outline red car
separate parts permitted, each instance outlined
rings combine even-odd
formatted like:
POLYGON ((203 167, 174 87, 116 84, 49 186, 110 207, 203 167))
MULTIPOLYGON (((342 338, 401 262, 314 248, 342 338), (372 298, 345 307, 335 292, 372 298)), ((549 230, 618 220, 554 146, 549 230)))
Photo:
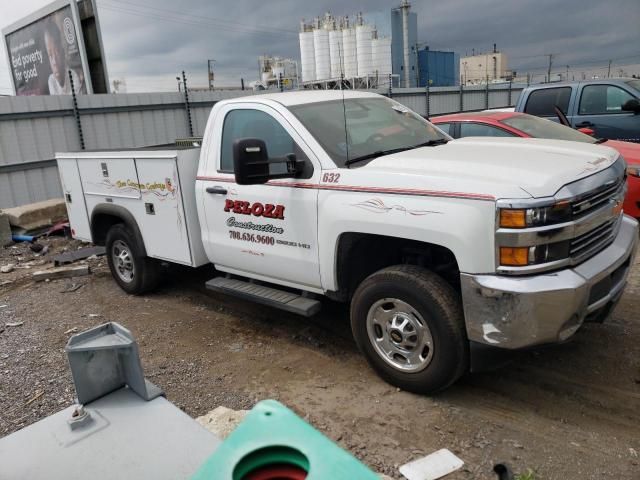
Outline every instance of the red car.
POLYGON ((546 119, 518 112, 484 111, 484 112, 452 114, 431 118, 431 122, 454 138, 460 138, 473 136, 541 138, 573 141, 596 144, 602 144, 615 149, 624 157, 627 163, 627 181, 628 189, 623 206, 624 212, 635 218, 640 218, 640 144, 614 140, 597 139, 574 129, 546 119))

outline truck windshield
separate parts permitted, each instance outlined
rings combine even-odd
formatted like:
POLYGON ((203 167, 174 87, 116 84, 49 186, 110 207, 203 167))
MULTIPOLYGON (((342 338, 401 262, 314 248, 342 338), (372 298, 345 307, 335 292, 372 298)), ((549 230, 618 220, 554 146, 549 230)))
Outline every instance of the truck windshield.
POLYGON ((525 133, 535 138, 551 139, 573 141, 588 143, 596 143, 597 139, 571 128, 552 121, 538 117, 525 114, 517 115, 501 120, 500 122, 525 133))
POLYGON ((445 142, 450 139, 424 119, 399 103, 386 98, 351 98, 344 101, 340 100, 305 104, 289 107, 291 111, 309 131, 331 157, 338 167, 342 168, 352 160, 360 158, 368 159, 388 153, 399 151, 417 146, 445 142))

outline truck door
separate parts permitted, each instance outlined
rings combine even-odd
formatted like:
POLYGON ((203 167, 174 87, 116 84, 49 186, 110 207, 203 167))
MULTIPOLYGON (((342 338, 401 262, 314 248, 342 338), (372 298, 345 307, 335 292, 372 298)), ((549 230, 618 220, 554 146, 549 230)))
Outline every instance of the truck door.
POLYGON ((300 136, 286 119, 274 109, 260 104, 228 105, 218 113, 207 151, 206 175, 199 176, 198 181, 204 183, 198 187, 204 212, 203 241, 209 258, 219 270, 286 285, 304 286, 312 290, 321 288, 318 258, 317 206, 320 163, 300 136), (265 140, 269 157, 283 156, 292 153, 307 162, 302 178, 277 180, 261 185, 236 185, 233 169, 233 142, 239 138, 256 138, 265 140))
POLYGON ((575 129, 585 127, 594 130, 594 137, 629 141, 640 142, 640 115, 622 110, 622 105, 629 100, 635 98, 633 94, 617 85, 607 84, 580 84, 576 115, 569 119, 575 129))

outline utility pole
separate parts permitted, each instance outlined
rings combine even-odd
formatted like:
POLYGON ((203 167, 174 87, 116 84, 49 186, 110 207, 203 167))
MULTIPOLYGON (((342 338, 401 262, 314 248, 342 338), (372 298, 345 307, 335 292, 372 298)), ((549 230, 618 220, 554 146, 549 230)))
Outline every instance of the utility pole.
POLYGON ((551 70, 552 66, 553 58, 555 54, 546 54, 545 57, 546 55, 549 59, 548 66, 547 79, 547 83, 551 82, 550 81, 551 70))
POLYGON ((567 65, 566 68, 566 81, 570 80, 569 79, 569 65, 567 65))
POLYGON ((611 68, 612 60, 609 60, 608 65, 608 71, 607 78, 610 78, 611 70, 611 68))
POLYGON ((209 59, 208 61, 207 59, 208 71, 208 80, 209 90, 214 90, 214 80, 213 63, 216 61, 213 59, 209 59))

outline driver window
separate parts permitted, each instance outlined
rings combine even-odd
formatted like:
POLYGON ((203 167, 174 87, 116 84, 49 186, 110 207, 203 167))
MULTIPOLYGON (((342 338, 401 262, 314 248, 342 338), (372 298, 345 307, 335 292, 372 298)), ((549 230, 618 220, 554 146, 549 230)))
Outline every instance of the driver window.
POLYGON ((255 138, 263 140, 266 144, 269 157, 282 157, 293 152, 298 159, 307 160, 306 156, 293 139, 276 119, 263 111, 247 109, 237 109, 230 112, 226 115, 223 127, 221 147, 220 172, 230 173, 234 172, 233 153, 233 144, 235 140, 242 138, 255 138))

